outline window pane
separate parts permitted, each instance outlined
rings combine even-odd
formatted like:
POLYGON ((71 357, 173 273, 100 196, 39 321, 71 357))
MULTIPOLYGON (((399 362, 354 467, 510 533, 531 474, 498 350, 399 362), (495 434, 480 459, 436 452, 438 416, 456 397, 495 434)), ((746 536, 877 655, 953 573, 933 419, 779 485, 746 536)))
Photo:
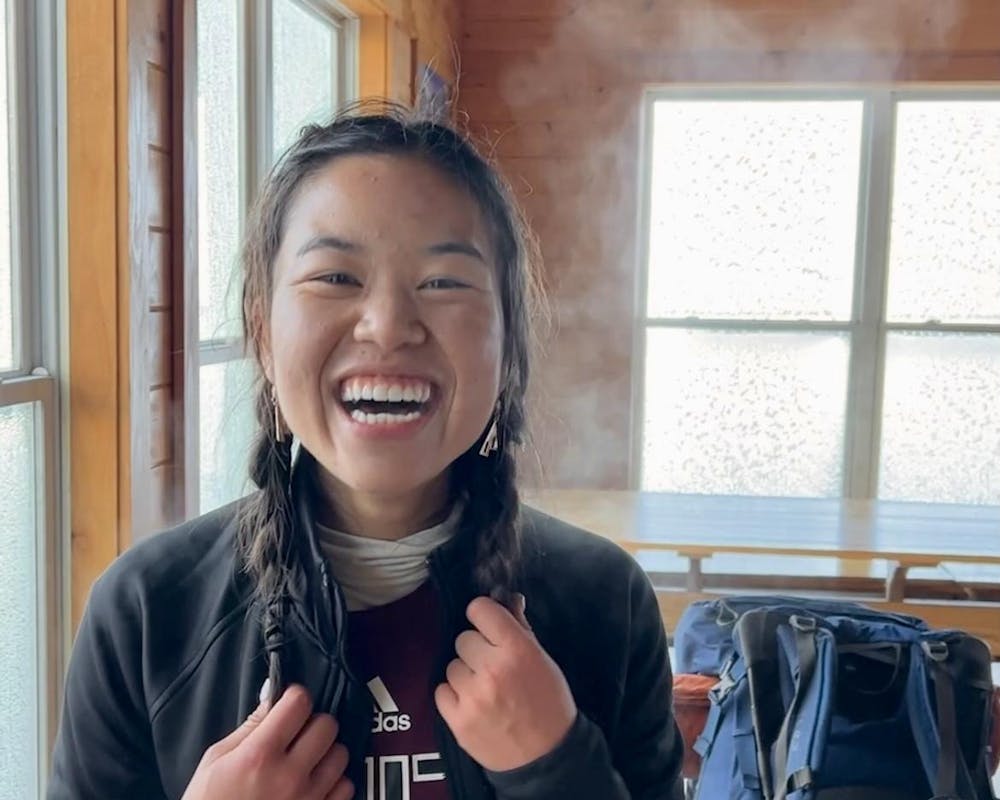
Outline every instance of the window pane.
POLYGON ((10 190, 11 186, 10 162, 8 82, 6 3, 0 0, 0 67, 4 71, 0 75, 0 372, 8 371, 16 367, 14 349, 15 311, 11 251, 11 232, 13 225, 11 214, 10 190))
POLYGON ((848 334, 703 331, 651 328, 647 333, 642 485, 644 490, 729 494, 797 496, 838 496, 842 488, 842 466, 849 345, 848 334))
POLYGON ((273 139, 275 156, 293 141, 302 127, 309 122, 325 121, 334 113, 336 100, 334 90, 336 67, 335 27, 333 23, 305 10, 293 0, 275 0, 273 10, 273 139))
POLYGON ((251 440, 257 426, 254 418, 252 386, 254 372, 251 362, 246 359, 203 366, 199 369, 200 435, 200 511, 204 513, 245 495, 250 486, 248 475, 248 460, 251 440))
POLYGON ((902 102, 897 107, 896 152, 891 235, 888 316, 891 321, 927 321, 987 323, 1000 322, 1000 101, 902 102))
POLYGON ((38 685, 36 597, 36 480, 34 414, 31 404, 0 408, 0 496, 3 500, 0 504, 0 607, 3 611, 3 645, 0 649, 0 776, 0 800, 20 800, 36 796, 38 719, 38 685))
POLYGON ((199 0, 197 8, 197 134, 198 192, 199 338, 203 341, 238 337, 240 333, 239 290, 235 272, 241 226, 241 145, 240 141, 239 16, 236 0, 199 0))
POLYGON ((662 101, 654 105, 647 314, 652 317, 752 318, 761 319, 849 319, 851 314, 863 107, 861 101, 662 101))
POLYGON ((887 340, 884 405, 883 409, 879 497, 902 500, 1000 504, 1000 392, 1000 336, 923 333, 890 333, 887 340))

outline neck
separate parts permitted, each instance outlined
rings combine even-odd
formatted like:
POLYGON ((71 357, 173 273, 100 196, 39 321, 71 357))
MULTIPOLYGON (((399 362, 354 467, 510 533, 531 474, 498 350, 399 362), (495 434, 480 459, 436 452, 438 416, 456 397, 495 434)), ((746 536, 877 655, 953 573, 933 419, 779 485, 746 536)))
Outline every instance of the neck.
POLYGON ((395 541, 443 522, 447 517, 450 506, 449 482, 446 474, 441 475, 429 484, 402 493, 376 493, 357 491, 343 483, 317 463, 316 467, 317 481, 322 502, 316 512, 318 520, 321 524, 349 534, 388 541, 395 541))

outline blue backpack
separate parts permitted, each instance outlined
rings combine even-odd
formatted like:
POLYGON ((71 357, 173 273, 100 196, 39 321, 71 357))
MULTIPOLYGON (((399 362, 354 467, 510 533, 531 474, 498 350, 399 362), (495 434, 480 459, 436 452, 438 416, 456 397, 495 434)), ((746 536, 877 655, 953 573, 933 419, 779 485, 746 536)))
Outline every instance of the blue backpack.
POLYGON ((710 696, 710 713, 695 749, 703 758, 694 798, 704 800, 994 800, 988 768, 990 705, 993 690, 988 646, 980 640, 956 630, 934 630, 916 617, 878 612, 855 603, 756 596, 697 602, 684 613, 674 636, 678 672, 721 676, 710 696))

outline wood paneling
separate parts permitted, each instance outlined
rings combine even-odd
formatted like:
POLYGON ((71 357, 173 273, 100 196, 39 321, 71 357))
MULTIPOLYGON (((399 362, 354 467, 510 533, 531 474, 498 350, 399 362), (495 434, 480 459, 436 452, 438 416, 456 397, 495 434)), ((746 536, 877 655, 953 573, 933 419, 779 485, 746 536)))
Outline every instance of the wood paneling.
POLYGON ((181 488, 173 478, 177 473, 177 442, 181 434, 174 415, 176 399, 172 345, 177 315, 172 293, 174 261, 171 254, 175 225, 173 113, 173 22, 169 0, 150 0, 133 6, 128 23, 128 66, 129 70, 128 115, 129 140, 127 177, 130 200, 128 214, 130 271, 134 276, 130 301, 131 373, 131 443, 133 512, 129 543, 182 519, 181 488))
POLYGON ((125 78, 116 59, 117 32, 124 13, 124 3, 82 0, 66 5, 67 82, 66 87, 67 139, 67 217, 68 237, 71 548, 71 620, 74 630, 78 623, 92 582, 118 552, 120 532, 127 523, 129 482, 127 452, 128 432, 127 386, 128 382, 127 320, 128 270, 120 268, 125 256, 120 252, 118 163, 123 159, 124 137, 115 97, 125 78))
POLYGON ((471 130, 495 153, 540 238, 558 326, 535 370, 534 436, 545 482, 554 487, 626 488, 630 471, 632 377, 644 365, 633 363, 633 334, 636 317, 639 113, 644 86, 675 83, 793 82, 1000 81, 1000 4, 993 0, 884 0, 846 4, 839 0, 521 0, 466 0, 463 6, 461 109, 468 113, 471 130))

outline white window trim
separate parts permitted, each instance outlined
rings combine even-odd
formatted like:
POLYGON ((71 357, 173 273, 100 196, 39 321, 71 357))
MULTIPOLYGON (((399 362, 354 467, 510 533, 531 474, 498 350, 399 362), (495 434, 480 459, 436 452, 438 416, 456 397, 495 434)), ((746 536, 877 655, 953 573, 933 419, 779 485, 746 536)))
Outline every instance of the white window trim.
POLYGON ((839 85, 809 87, 745 85, 720 88, 693 86, 649 87, 644 94, 641 111, 638 191, 637 256, 635 294, 635 325, 633 334, 632 409, 630 432, 629 486, 637 490, 641 482, 645 388, 646 331, 652 328, 669 327, 756 331, 845 331, 851 335, 845 429, 842 496, 849 498, 877 498, 886 338, 889 331, 1000 334, 1000 324, 892 323, 885 322, 894 157, 895 110, 897 102, 913 100, 1000 100, 1000 84, 947 84, 909 87, 890 86, 870 87, 839 85), (684 99, 745 100, 859 100, 864 103, 852 313, 848 322, 687 319, 659 319, 647 317, 649 234, 651 222, 653 107, 657 101, 684 99))
POLYGON ((10 131, 12 213, 11 248, 15 311, 19 325, 15 335, 16 369, 0 374, 0 408, 31 405, 35 422, 36 550, 36 654, 38 669, 36 789, 39 797, 44 796, 50 754, 58 725, 65 662, 69 647, 69 592, 68 479, 65 412, 68 389, 61 367, 68 344, 60 320, 67 320, 65 228, 65 130, 65 95, 59 76, 65 74, 65 18, 62 4, 36 3, 31 0, 8 0, 8 61, 17 77, 8 88, 15 124, 10 131))
MULTIPOLYGON (((255 193, 272 163, 273 137, 273 119, 271 99, 272 25, 273 0, 251 0, 238 5, 240 40, 238 46, 238 59, 241 127, 239 141, 241 169, 239 192, 241 213, 239 240, 255 193), (255 57, 249 60, 250 44, 255 57), (250 140, 250 130, 257 134, 250 140)), ((200 513, 200 367, 245 359, 248 353, 241 338, 200 339, 198 314, 197 215, 196 191, 191 193, 193 200, 185 200, 185 272, 184 325, 185 329, 184 454, 184 515, 189 518, 200 513)), ((360 21, 356 14, 336 0, 291 0, 294 4, 328 24, 334 23, 337 31, 340 62, 335 89, 341 103, 354 101, 359 95, 358 61, 360 21)), ((185 22, 185 50, 197 60, 196 20, 185 22)), ((185 98, 185 114, 195 113, 196 78, 189 92, 193 98, 185 98)), ((197 175, 194 145, 185 159, 192 163, 189 174, 197 175)), ((196 17, 197 2, 190 0, 191 16, 196 17)), ((196 67, 189 73, 196 76, 196 67)))

